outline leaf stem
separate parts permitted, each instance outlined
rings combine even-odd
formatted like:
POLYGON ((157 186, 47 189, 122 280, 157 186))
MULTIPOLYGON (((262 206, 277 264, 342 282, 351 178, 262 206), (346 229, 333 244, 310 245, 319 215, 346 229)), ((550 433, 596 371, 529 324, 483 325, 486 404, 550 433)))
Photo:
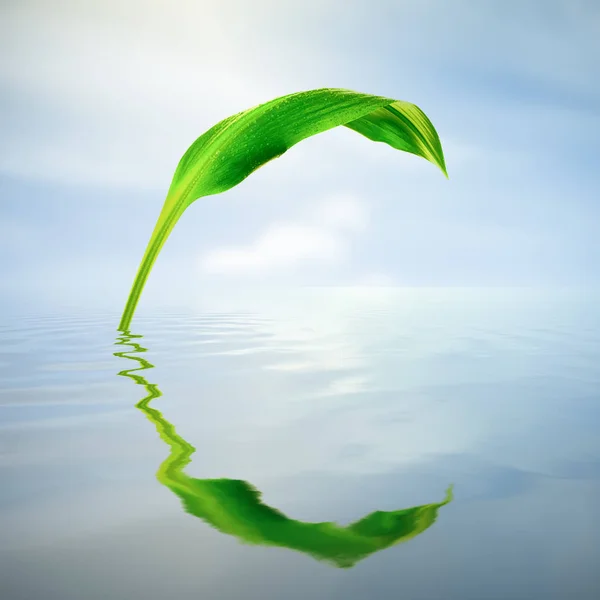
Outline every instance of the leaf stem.
POLYGON ((149 274, 155 261, 167 238, 177 222, 182 211, 174 211, 165 218, 164 212, 160 215, 154 230, 149 241, 136 275, 119 324, 118 331, 124 332, 128 330, 134 313, 149 274))

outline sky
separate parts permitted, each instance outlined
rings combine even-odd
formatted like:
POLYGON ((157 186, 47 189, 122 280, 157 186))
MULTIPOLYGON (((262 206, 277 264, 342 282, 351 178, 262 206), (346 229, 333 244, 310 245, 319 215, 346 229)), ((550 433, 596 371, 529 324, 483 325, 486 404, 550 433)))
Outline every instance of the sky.
POLYGON ((120 311, 181 155, 198 136, 225 117, 283 94, 322 87, 337 87, 414 102, 428 114, 441 138, 449 173, 448 181, 427 161, 370 141, 343 127, 305 140, 226 193, 198 200, 184 214, 155 264, 140 305, 178 303, 213 292, 293 286, 469 286, 591 287, 600 284, 599 204, 600 172, 600 4, 595 0, 317 0, 299 3, 276 0, 163 1, 2 0, 0 7, 0 297, 1 306, 103 305, 120 311))

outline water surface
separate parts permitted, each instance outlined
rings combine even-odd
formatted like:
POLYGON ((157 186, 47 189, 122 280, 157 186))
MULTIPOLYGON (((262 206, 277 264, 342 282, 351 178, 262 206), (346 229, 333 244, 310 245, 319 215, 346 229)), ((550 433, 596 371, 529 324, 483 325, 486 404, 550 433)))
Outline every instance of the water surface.
POLYGON ((600 321, 597 298, 580 292, 543 293, 519 290, 437 290, 306 290, 267 302, 237 299, 237 305, 139 312, 131 332, 116 333, 119 314, 76 311, 4 316, 0 329, 0 597, 7 600, 179 598, 241 599, 254 598, 380 598, 482 600, 600 598, 600 520, 597 509, 600 498, 600 368, 600 321))

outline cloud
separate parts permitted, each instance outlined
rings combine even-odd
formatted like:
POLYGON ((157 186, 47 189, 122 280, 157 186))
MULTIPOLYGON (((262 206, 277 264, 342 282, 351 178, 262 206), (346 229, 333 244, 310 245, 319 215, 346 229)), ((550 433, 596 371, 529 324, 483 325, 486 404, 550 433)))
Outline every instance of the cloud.
POLYGON ((274 269, 287 268, 306 261, 337 262, 344 256, 345 248, 342 239, 333 232, 323 228, 290 224, 277 224, 269 227, 255 242, 248 246, 218 249, 208 254, 203 261, 204 269, 210 273, 242 273, 250 271, 269 271, 274 269))
POLYGON ((330 266, 341 263, 349 255, 350 236, 364 230, 367 224, 368 214, 365 206, 354 197, 349 195, 338 194, 332 197, 319 207, 311 222, 302 224, 292 222, 272 224, 249 245, 218 248, 207 253, 201 261, 201 267, 204 272, 211 274, 247 274, 264 273, 291 269, 305 263, 317 263, 330 266))

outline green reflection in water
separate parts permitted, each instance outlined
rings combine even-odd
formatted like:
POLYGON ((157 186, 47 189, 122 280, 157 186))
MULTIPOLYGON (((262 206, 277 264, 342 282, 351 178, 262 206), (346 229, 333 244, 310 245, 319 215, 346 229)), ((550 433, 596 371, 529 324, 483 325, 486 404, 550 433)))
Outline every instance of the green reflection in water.
POLYGON ((310 523, 294 520, 261 502, 261 493, 246 481, 227 479, 195 479, 185 474, 183 470, 191 461, 195 448, 177 434, 176 430, 150 402, 163 394, 155 384, 151 384, 139 373, 154 366, 138 354, 147 352, 137 341, 143 337, 124 331, 115 345, 130 346, 131 350, 116 352, 116 356, 136 361, 137 367, 120 371, 118 375, 128 377, 146 389, 147 395, 135 405, 155 426, 160 437, 170 447, 170 453, 158 469, 157 480, 180 497, 186 512, 203 520, 224 534, 233 535, 244 543, 284 547, 302 552, 338 567, 347 568, 378 551, 413 538, 423 532, 435 522, 439 508, 452 501, 452 485, 441 502, 394 511, 376 511, 345 527, 330 522, 310 523))

